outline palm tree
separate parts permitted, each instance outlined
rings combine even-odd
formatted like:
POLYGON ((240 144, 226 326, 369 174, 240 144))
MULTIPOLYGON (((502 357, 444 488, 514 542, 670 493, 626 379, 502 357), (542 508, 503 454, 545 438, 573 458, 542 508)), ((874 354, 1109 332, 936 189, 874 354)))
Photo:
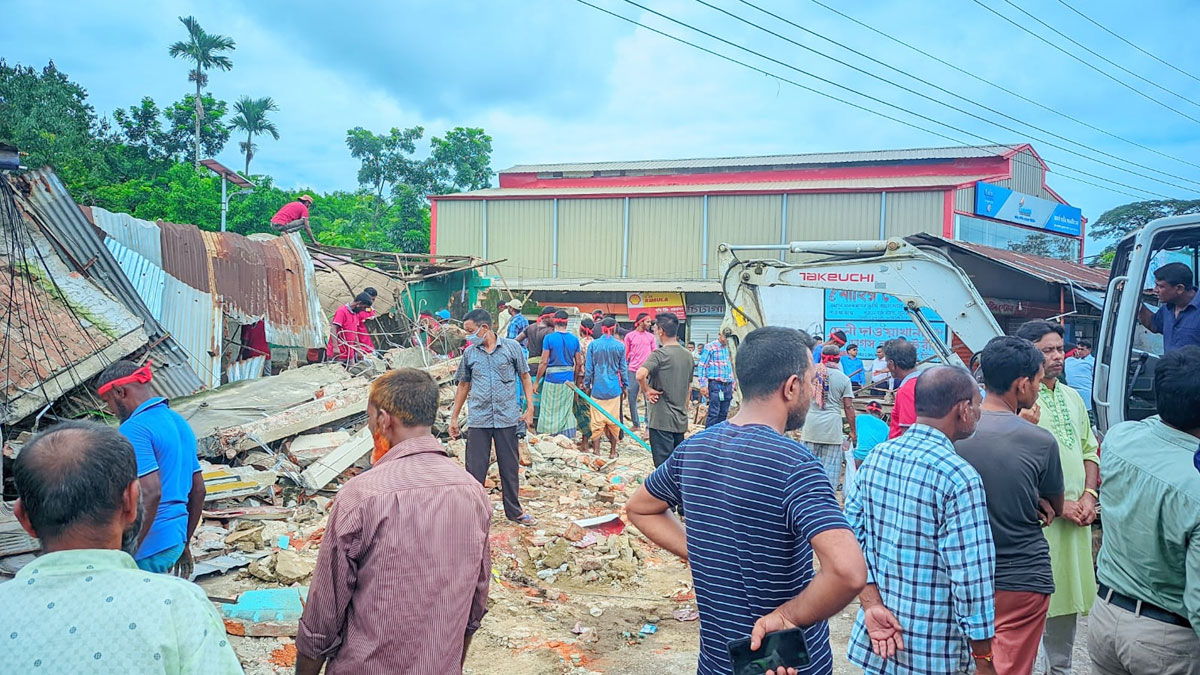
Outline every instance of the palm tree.
POLYGON ((253 142, 254 135, 270 134, 275 140, 279 140, 279 133, 274 123, 266 118, 267 113, 278 111, 278 105, 269 97, 254 99, 243 95, 234 105, 236 114, 231 121, 231 129, 237 129, 247 133, 247 140, 238 144, 245 155, 245 168, 244 175, 249 176, 249 164, 257 147, 253 142))
POLYGON ((225 36, 207 33, 192 16, 179 18, 187 29, 190 38, 186 41, 179 41, 169 47, 169 55, 176 58, 184 58, 194 61, 196 67, 189 72, 188 80, 196 82, 195 147, 195 166, 199 168, 201 136, 200 128, 204 113, 201 91, 203 86, 207 84, 207 77, 205 70, 213 68, 229 71, 233 65, 231 59, 220 52, 231 51, 236 49, 234 39, 225 36))

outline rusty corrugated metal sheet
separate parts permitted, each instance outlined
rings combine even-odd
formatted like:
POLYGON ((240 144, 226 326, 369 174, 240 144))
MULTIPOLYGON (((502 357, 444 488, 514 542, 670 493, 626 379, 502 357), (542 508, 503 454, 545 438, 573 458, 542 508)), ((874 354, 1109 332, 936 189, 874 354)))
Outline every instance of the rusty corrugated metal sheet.
POLYGON ((141 320, 151 346, 146 355, 155 363, 156 369, 153 386, 159 394, 168 397, 183 397, 204 387, 201 380, 188 364, 186 354, 152 314, 103 242, 103 238, 70 196, 65 187, 51 169, 44 168, 8 178, 22 199, 22 207, 45 228, 55 249, 74 270, 83 274, 109 293, 141 320))
MULTIPOLYGON (((162 268, 166 275, 210 298, 212 307, 202 321, 203 334, 193 334, 196 344, 209 341, 208 328, 213 322, 209 315, 216 315, 218 323, 223 313, 244 324, 265 319, 267 339, 274 344, 304 347, 324 346, 326 335, 326 318, 320 306, 312 260, 297 234, 253 239, 234 233, 205 232, 191 225, 133 219, 144 227, 156 228, 161 234, 157 246, 161 252, 162 268)), ((103 229, 114 220, 104 209, 96 208, 91 210, 96 224, 103 229)), ((113 238, 123 236, 131 227, 122 223, 121 229, 105 232, 113 238)), ((153 247, 154 243, 143 237, 128 244, 153 247)), ((199 372, 202 379, 209 378, 207 372, 199 372)), ((197 358, 189 347, 189 357, 197 358)))
POLYGON ((1002 249, 961 241, 954 241, 928 234, 920 234, 907 238, 912 243, 954 247, 997 262, 1046 282, 1062 284, 1072 284, 1095 290, 1106 290, 1110 271, 1086 266, 1078 263, 1002 249))

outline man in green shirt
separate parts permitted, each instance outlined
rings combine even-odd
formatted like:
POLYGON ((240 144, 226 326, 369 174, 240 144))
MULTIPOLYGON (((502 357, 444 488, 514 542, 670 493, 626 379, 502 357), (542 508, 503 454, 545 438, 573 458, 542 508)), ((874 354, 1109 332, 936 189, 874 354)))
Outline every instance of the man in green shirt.
POLYGON ((1098 556, 1099 597, 1089 621, 1089 650, 1094 670, 1098 675, 1130 675, 1137 673, 1200 675, 1200 474, 1194 465, 1200 438, 1200 346, 1189 346, 1167 353, 1157 364, 1153 381, 1159 415, 1140 421, 1124 422, 1112 428, 1105 439, 1105 467, 1103 473, 1104 542, 1098 556))
POLYGON ((67 422, 36 436, 14 460, 14 477, 19 496, 14 513, 25 530, 41 540, 43 554, 20 570, 15 579, 0 585, 1 670, 5 673, 136 673, 140 674, 243 673, 219 615, 200 587, 177 577, 140 571, 131 555, 138 547, 142 508, 135 453, 129 441, 114 429, 95 423, 67 422))
POLYGON ((1035 408, 1022 411, 1022 416, 1050 432, 1057 441, 1061 463, 1065 501, 1061 518, 1056 518, 1043 531, 1049 545, 1055 590, 1051 597, 1039 660, 1046 675, 1068 675, 1071 671, 1071 658, 1078 615, 1089 613, 1096 595, 1096 583, 1092 555, 1091 523, 1095 520, 1098 494, 1099 468, 1098 444, 1092 431, 1084 402, 1080 395, 1061 381, 1065 359, 1063 326, 1044 320, 1033 320, 1022 325, 1016 335, 1032 342, 1043 353, 1045 373, 1035 408))
POLYGON ((649 437, 654 465, 659 467, 683 440, 689 425, 687 412, 688 398, 695 363, 692 353, 678 342, 679 319, 675 314, 668 312, 658 313, 655 319, 655 334, 661 346, 652 352, 635 374, 641 390, 650 402, 648 416, 649 437))

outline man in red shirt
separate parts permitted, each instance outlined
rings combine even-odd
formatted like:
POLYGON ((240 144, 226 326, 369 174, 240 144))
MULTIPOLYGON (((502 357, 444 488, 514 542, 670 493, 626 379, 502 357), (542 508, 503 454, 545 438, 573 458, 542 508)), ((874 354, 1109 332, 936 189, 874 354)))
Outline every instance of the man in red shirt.
POLYGON ((414 368, 389 371, 373 383, 367 407, 368 422, 377 450, 384 450, 371 469, 343 484, 332 507, 296 639, 297 675, 316 675, 324 664, 327 675, 378 673, 409 675, 459 673, 472 637, 485 614, 492 569, 488 534, 493 509, 480 483, 451 458, 431 431, 438 412, 438 387, 430 375, 414 368))
POLYGON ((362 355, 371 351, 367 346, 360 341, 360 331, 364 330, 361 325, 363 321, 363 312, 372 306, 373 301, 370 295, 362 292, 350 303, 339 308, 331 321, 331 334, 327 349, 327 358, 343 362, 349 365, 361 360, 362 355))
POLYGON ((283 233, 288 233, 304 227, 315 244, 316 240, 309 226, 309 209, 313 202, 313 196, 306 194, 300 197, 295 201, 286 204, 277 211, 270 221, 271 225, 283 233))
POLYGON ((903 339, 892 339, 885 343, 883 347, 885 358, 890 372, 899 385, 895 395, 894 404, 889 420, 889 440, 902 435, 916 420, 915 395, 916 381, 919 373, 916 369, 917 353, 912 343, 903 339))

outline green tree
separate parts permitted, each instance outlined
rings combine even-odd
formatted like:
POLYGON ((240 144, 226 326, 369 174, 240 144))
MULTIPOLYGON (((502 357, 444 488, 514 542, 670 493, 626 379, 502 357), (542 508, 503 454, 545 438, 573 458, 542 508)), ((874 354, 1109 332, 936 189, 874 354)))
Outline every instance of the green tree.
POLYGON ((244 175, 249 176, 249 164, 254 155, 256 145, 252 142, 255 135, 270 134, 275 140, 279 140, 279 134, 275 124, 266 117, 268 112, 278 112, 278 107, 271 97, 266 97, 254 99, 243 95, 234 105, 235 115, 231 120, 231 127, 246 132, 247 140, 238 144, 245 156, 245 164, 244 175))
POLYGON ((201 124, 205 117, 204 97, 202 97, 202 89, 207 83, 207 75, 205 71, 213 68, 228 71, 233 67, 232 60, 222 52, 233 51, 236 47, 234 40, 228 37, 206 32, 192 16, 179 18, 188 31, 188 39, 171 44, 168 51, 173 58, 183 58, 193 61, 195 66, 189 73, 188 80, 196 83, 196 91, 192 102, 194 106, 194 167, 199 168, 202 131, 201 124))
POLYGON ((20 65, 10 66, 0 58, 0 140, 12 144, 28 154, 26 165, 37 167, 49 165, 54 167, 75 198, 89 204, 91 189, 111 179, 106 153, 110 130, 103 118, 98 118, 93 107, 87 103, 87 91, 72 81, 50 61, 42 70, 20 65))
POLYGON ((1120 238, 1144 226, 1155 219, 1171 216, 1192 214, 1200 212, 1200 200, 1154 200, 1129 203, 1106 211, 1090 226, 1090 233, 1093 239, 1105 239, 1120 238))
POLYGON ((490 165, 490 157, 492 150, 492 138, 480 128, 457 127, 446 133, 445 139, 436 137, 431 137, 431 152, 435 193, 441 193, 484 189, 490 186, 492 171, 490 165))
POLYGON ((167 126, 164 146, 168 155, 179 161, 186 161, 188 153, 195 145, 201 147, 205 156, 212 157, 219 154, 228 141, 230 134, 229 126, 223 121, 228 109, 226 102, 215 98, 207 92, 202 99, 202 107, 207 111, 201 125, 193 125, 195 105, 193 95, 189 94, 181 100, 174 103, 164 111, 167 126), (200 133, 198 141, 194 130, 198 128, 200 133))
POLYGON ((424 129, 419 126, 403 130, 393 127, 388 134, 376 134, 361 127, 348 130, 346 142, 352 157, 360 160, 361 164, 357 176, 360 186, 374 197, 371 224, 377 227, 389 214, 393 204, 388 200, 399 185, 428 186, 431 182, 429 161, 414 158, 416 143, 422 137, 424 129))

